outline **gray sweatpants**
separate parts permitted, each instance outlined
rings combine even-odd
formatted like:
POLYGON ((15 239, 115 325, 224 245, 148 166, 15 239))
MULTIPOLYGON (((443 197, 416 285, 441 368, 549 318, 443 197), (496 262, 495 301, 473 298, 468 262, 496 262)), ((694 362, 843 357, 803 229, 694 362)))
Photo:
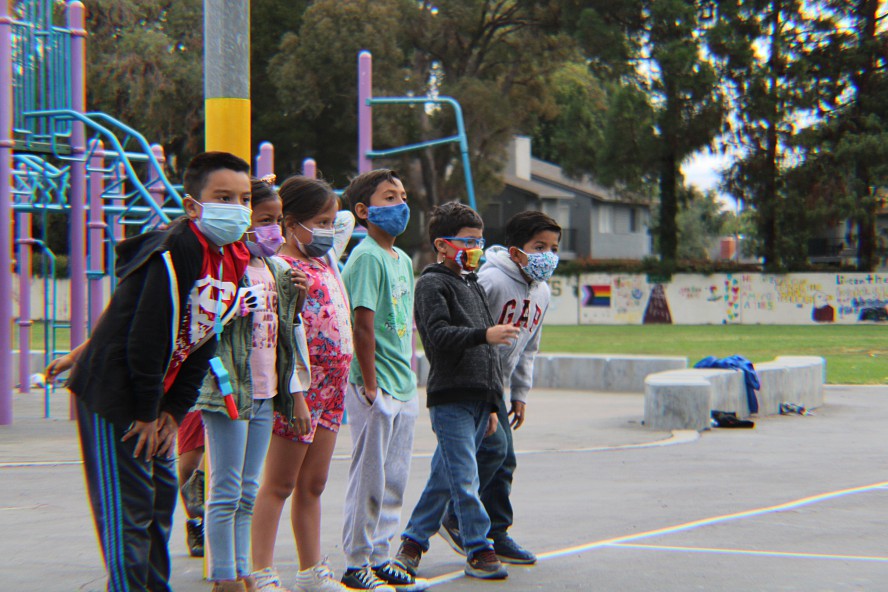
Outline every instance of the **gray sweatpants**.
POLYGON ((371 406, 361 394, 355 384, 349 383, 345 396, 345 403, 352 439, 352 454, 345 499, 343 541, 347 567, 359 567, 367 564, 377 566, 389 558, 391 539, 398 533, 404 494, 408 478, 412 454, 415 424, 418 416, 418 401, 416 396, 409 402, 402 402, 382 392, 371 406))

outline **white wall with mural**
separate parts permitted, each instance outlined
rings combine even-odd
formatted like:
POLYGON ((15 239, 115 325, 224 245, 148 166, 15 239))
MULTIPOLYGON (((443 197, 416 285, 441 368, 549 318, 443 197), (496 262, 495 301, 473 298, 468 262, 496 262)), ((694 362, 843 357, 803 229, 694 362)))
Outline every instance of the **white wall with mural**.
POLYGON ((703 275, 677 274, 665 283, 651 282, 645 274, 621 274, 592 273, 576 276, 555 276, 550 281, 552 300, 545 324, 801 324, 832 323, 851 324, 871 320, 888 320, 888 273, 821 273, 774 275, 748 273, 703 275))

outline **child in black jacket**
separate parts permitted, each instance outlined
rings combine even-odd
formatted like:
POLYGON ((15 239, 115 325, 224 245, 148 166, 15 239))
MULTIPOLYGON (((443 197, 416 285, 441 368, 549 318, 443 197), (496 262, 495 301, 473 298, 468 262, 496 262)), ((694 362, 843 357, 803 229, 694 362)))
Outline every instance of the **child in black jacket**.
POLYGON ((502 405, 503 381, 499 358, 493 346, 510 343, 519 331, 512 324, 495 325, 490 315, 485 294, 474 273, 483 249, 482 220, 474 210, 455 201, 432 209, 429 224, 430 239, 439 257, 439 263, 428 267, 417 282, 415 294, 415 320, 430 366, 427 395, 432 424, 438 443, 433 458, 429 479, 405 529, 397 558, 414 576, 423 552, 428 550, 430 537, 439 530, 445 508, 452 497, 468 559, 465 569, 467 575, 484 579, 503 579, 508 574, 497 558, 487 537, 490 521, 479 497, 479 481, 476 453, 484 436, 496 430, 498 405, 502 405))
POLYGON ((88 341, 46 368, 49 378, 73 366, 68 386, 76 398, 78 423, 88 491, 108 574, 107 590, 169 592, 170 570, 168 542, 178 488, 175 470, 175 443, 178 425, 196 400, 224 321, 235 313, 237 289, 249 259, 249 251, 238 241, 249 226, 251 186, 248 163, 233 155, 218 151, 195 156, 184 173, 186 218, 175 221, 165 230, 147 232, 118 245, 116 272, 120 282, 88 341))

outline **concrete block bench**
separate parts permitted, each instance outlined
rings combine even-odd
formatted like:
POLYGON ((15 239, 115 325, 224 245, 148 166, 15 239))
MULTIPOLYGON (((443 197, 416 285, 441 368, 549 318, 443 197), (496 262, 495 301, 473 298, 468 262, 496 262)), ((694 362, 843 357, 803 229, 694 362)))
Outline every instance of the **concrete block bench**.
MULTIPOLYGON (((739 370, 690 368, 651 374, 645 380, 645 425, 656 430, 689 429, 703 430, 709 428, 711 410, 732 411, 742 418, 750 416, 743 373, 739 370)), ((823 386, 825 378, 825 359, 818 357, 784 356, 755 366, 762 386, 757 393, 760 415, 778 414, 780 403, 790 402, 813 408, 823 405, 823 386)))
MULTIPOLYGON (((564 388, 578 390, 629 392, 643 392, 645 377, 650 374, 687 367, 687 357, 664 357, 619 355, 540 354, 535 357, 534 370, 534 388, 564 388)), ((417 355, 415 368, 420 386, 426 386, 428 375, 428 363, 421 351, 417 355)))

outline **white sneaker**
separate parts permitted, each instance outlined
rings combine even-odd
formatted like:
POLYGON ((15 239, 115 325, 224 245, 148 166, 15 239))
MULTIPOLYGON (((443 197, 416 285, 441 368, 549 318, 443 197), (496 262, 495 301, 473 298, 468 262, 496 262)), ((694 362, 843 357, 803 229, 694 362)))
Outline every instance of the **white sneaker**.
POLYGON ((295 587, 300 592, 346 592, 347 588, 342 583, 335 579, 333 570, 330 567, 326 558, 314 566, 305 570, 301 570, 297 573, 295 587))
POLYGON ((271 566, 255 572, 251 574, 255 579, 258 592, 292 592, 282 585, 277 571, 271 566))

